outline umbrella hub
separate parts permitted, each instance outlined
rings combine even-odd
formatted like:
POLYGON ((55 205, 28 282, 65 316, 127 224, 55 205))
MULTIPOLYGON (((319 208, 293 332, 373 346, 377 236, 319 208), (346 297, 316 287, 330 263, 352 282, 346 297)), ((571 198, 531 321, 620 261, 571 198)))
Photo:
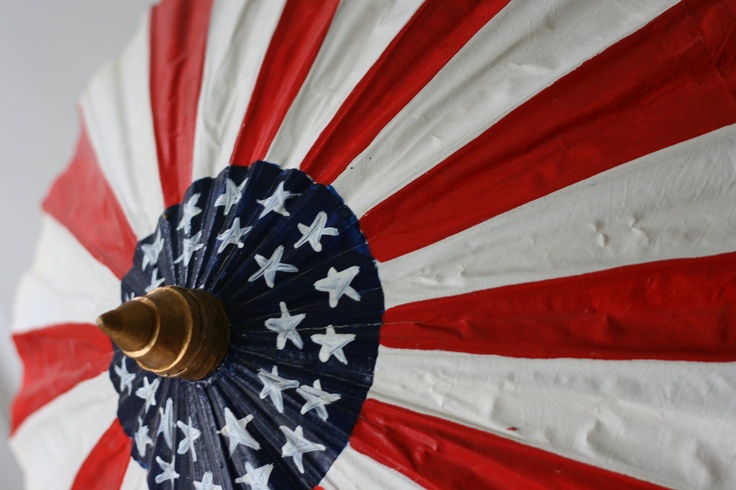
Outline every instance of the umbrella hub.
POLYGON ((133 359, 143 368, 160 376, 173 377, 191 380, 202 379, 219 366, 226 352, 230 339, 229 323, 221 302, 213 295, 203 290, 171 286, 163 286, 155 289, 145 296, 135 298, 98 317, 97 324, 127 356, 133 359))

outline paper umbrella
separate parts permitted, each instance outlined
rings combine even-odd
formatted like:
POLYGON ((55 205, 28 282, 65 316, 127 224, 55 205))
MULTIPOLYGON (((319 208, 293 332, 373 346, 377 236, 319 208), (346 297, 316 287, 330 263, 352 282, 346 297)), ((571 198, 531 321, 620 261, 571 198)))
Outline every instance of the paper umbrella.
POLYGON ((14 406, 12 443, 31 488, 360 489, 393 488, 736 488, 736 125, 736 7, 733 1, 489 0, 418 1, 166 0, 153 8, 122 57, 100 70, 81 99, 82 131, 75 156, 46 197, 43 235, 36 261, 20 288, 13 335, 26 369, 14 406))

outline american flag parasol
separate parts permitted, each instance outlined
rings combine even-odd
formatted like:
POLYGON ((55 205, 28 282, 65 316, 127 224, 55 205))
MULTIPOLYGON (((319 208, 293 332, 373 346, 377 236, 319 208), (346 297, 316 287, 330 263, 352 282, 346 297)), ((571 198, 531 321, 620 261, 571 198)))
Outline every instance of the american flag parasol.
POLYGON ((124 55, 98 73, 81 100, 82 130, 76 154, 43 203, 47 215, 37 261, 21 286, 14 339, 26 367, 22 389, 14 403, 13 443, 31 488, 437 488, 731 488, 736 481, 733 400, 736 395, 734 318, 736 227, 736 6, 731 1, 501 1, 164 1, 152 9, 124 55), (154 297, 163 285, 204 292, 219 301, 228 319, 230 341, 221 363, 199 380, 182 380, 146 371, 93 324, 94 317, 125 302, 154 297))

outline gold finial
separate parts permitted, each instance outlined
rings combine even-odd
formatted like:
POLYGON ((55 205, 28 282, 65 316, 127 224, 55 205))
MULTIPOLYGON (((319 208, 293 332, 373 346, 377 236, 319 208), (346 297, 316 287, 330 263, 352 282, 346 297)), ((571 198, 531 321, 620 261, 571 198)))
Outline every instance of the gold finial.
POLYGON ((229 323, 222 305, 218 299, 206 291, 172 286, 156 288, 145 296, 132 299, 97 318, 97 324, 127 356, 135 360, 141 367, 158 375, 193 380, 202 379, 221 363, 229 343, 229 323))

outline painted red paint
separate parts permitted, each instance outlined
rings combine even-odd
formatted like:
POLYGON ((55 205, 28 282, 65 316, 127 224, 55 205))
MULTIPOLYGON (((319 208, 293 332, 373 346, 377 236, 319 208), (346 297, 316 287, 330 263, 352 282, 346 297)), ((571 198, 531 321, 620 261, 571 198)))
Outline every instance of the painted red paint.
MULTIPOLYGON (((512 112, 477 138, 428 172, 370 210, 361 219, 361 225, 376 260, 386 261, 423 247, 562 188, 642 156, 736 122, 736 101, 733 84, 736 64, 714 67, 711 45, 702 39, 721 38, 723 46, 736 47, 736 34, 732 24, 695 23, 686 5, 677 4, 645 27, 590 60, 512 112)), ((717 10, 719 1, 698 2, 704 10, 717 10)), ((731 59, 734 55, 730 52, 720 58, 731 59)))
POLYGON ((100 168, 83 123, 75 154, 68 168, 54 183, 43 204, 43 209, 71 232, 94 258, 106 266, 119 278, 123 278, 132 265, 137 240, 118 201, 100 168))
POLYGON ((152 9, 150 25, 150 94, 159 169, 165 207, 179 203, 191 181, 195 126, 202 77, 207 36, 212 0, 183 1, 164 0, 152 9))
POLYGON ((264 158, 287 113, 309 72, 321 46, 340 0, 329 0, 317 2, 305 2, 301 0, 288 0, 285 6, 262 65, 259 74, 231 159, 231 165, 247 165, 264 158))
POLYGON ((110 339, 93 324, 61 324, 12 335, 14 342, 24 366, 24 371, 21 389, 13 401, 11 430, 15 431, 28 416, 58 396, 66 392, 84 380, 92 378, 107 370, 112 359, 113 348, 110 339))
POLYGON ((93 488, 97 490, 116 490, 120 488, 131 460, 130 455, 132 447, 132 441, 124 432, 117 417, 90 453, 80 468, 72 486, 72 490, 84 490, 93 488))
POLYGON ((555 488, 576 489, 605 488, 649 489, 661 488, 656 485, 569 459, 492 434, 369 399, 365 403, 350 441, 353 448, 386 466, 395 469, 429 490, 478 489, 526 490, 555 488))
POLYGON ((301 164, 301 168, 319 183, 330 184, 345 170, 350 162, 367 147, 383 128, 490 19, 507 4, 509 0, 456 0, 452 2, 425 2, 353 90, 318 139, 301 164))
POLYGON ((736 362, 736 252, 710 257, 664 261, 630 266, 583 275, 517 285, 403 305, 386 310, 380 344, 394 348, 440 350, 530 358, 653 359, 716 362, 736 362))
POLYGON ((736 38, 736 0, 707 1, 701 0, 683 0, 683 4, 688 10, 697 25, 702 41, 706 48, 713 65, 729 86, 732 93, 736 94, 736 50, 732 41, 736 38))

